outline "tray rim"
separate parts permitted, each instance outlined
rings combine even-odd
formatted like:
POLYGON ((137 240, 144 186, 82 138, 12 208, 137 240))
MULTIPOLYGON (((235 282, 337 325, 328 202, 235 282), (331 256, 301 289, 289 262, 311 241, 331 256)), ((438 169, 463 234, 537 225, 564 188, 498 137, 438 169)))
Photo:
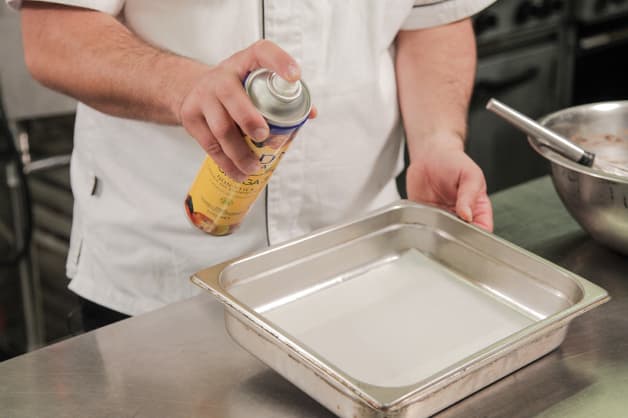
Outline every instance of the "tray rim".
MULTIPOLYGON (((493 234, 465 222, 446 211, 436 207, 403 200, 400 200, 379 209, 339 224, 317 230, 312 233, 245 255, 231 259, 199 271, 190 277, 191 282, 208 291, 224 305, 226 312, 233 316, 233 312, 239 314, 260 337, 276 343, 278 347, 289 355, 295 356, 325 381, 375 410, 391 412, 400 410, 431 395, 455 381, 484 367, 494 361, 534 340, 565 326, 574 318, 610 300, 607 291, 582 277, 493 234), (582 291, 582 299, 571 306, 545 318, 537 321, 517 332, 512 334, 428 377, 411 385, 396 387, 382 387, 366 383, 354 378, 336 367, 317 354, 307 350, 299 341, 229 293, 221 284, 221 275, 224 270, 233 265, 279 251, 311 238, 332 233, 336 230, 358 223, 388 212, 406 209, 411 208, 438 212, 438 216, 445 216, 504 246, 521 253, 536 263, 548 264, 560 273, 574 281, 582 291), (389 394, 386 396, 378 396, 377 391, 389 394)), ((464 241, 458 240, 461 244, 469 246, 464 241)))

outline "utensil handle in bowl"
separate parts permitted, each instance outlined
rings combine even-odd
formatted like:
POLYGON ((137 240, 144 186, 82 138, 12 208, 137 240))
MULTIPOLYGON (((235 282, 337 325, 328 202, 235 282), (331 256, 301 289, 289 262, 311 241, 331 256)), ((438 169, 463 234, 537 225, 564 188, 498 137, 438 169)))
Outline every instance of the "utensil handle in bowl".
POLYGON ((558 134, 550 130, 524 115, 495 99, 491 98, 487 104, 486 108, 529 135, 533 136, 565 157, 580 164, 591 167, 596 155, 581 148, 577 145, 558 134))

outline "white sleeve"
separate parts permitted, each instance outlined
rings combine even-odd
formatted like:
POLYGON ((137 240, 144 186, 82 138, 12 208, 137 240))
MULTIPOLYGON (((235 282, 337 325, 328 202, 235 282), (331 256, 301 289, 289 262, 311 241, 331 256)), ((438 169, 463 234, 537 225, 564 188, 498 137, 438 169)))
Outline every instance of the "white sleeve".
POLYGON ((494 0, 415 0, 413 7, 403 24, 400 30, 410 30, 426 28, 454 22, 471 16, 477 13, 496 1, 494 0))
MULTIPOLYGON (((84 8, 95 10, 114 15, 118 15, 123 7, 125 0, 38 0, 40 1, 84 8)), ((23 0, 5 0, 8 5, 9 6, 14 9, 20 9, 23 0)))

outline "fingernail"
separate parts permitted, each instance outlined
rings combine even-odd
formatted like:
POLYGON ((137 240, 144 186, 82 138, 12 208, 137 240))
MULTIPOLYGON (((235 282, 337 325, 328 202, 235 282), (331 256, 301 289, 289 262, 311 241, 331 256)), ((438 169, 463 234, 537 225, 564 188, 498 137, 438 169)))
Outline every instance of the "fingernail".
POLYGON ((299 79, 300 75, 300 71, 298 66, 297 65, 293 63, 294 64, 289 64, 288 69, 288 74, 290 77, 291 78, 295 80, 299 79))
POLYGON ((464 206, 460 208, 461 213, 461 215, 460 213, 462 219, 470 223, 472 222, 473 218, 471 208, 468 206, 464 206))
POLYGON ((261 141, 265 139, 268 135, 268 131, 264 128, 256 128, 254 132, 254 139, 258 140, 256 141, 261 141))

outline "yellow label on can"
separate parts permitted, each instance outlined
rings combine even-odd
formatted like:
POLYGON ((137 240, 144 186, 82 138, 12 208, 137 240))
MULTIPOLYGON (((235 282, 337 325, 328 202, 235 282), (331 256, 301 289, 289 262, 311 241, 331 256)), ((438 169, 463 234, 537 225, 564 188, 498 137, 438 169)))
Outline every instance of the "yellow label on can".
POLYGON ((241 223, 251 206, 267 183, 275 168, 290 144, 292 139, 296 133, 296 129, 285 134, 269 136, 266 140, 260 143, 256 143, 249 137, 245 135, 245 140, 258 158, 261 168, 257 173, 250 175, 244 182, 239 182, 231 178, 207 155, 189 191, 185 204, 188 215, 195 225, 206 232, 215 235, 225 235, 230 233, 241 223))

